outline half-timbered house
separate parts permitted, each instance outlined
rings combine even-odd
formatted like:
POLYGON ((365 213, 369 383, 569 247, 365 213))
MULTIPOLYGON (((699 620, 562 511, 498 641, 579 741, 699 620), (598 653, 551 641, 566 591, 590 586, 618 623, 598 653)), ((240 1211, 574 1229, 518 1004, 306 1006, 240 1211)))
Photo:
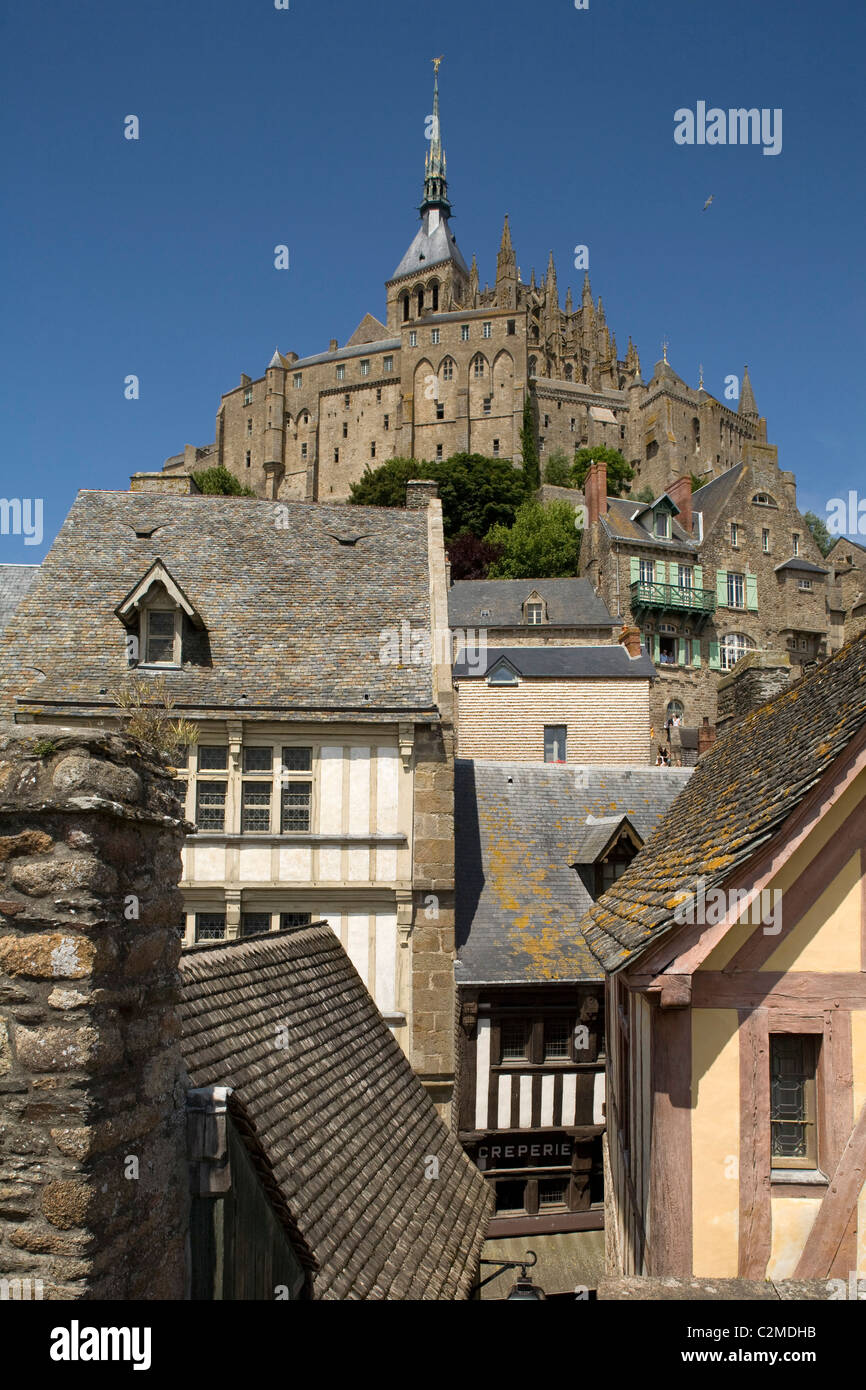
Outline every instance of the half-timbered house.
POLYGON ((652 841, 588 912, 582 925, 584 939, 607 975, 607 1234, 610 1272, 630 1275, 837 1279, 843 1291, 866 1268, 866 639, 861 637, 726 733, 703 759, 652 841))

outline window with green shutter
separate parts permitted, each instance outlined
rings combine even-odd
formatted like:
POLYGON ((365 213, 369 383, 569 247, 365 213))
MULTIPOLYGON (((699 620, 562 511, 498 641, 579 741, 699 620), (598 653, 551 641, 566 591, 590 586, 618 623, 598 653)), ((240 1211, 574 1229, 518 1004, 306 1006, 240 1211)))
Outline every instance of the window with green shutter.
POLYGON ((746 574, 746 608, 753 611, 758 611, 757 580, 757 576, 752 574, 746 574))
POLYGON ((680 638, 678 642, 678 664, 682 666, 688 665, 689 659, 689 645, 688 640, 684 638, 680 638))
POLYGON ((638 581, 640 577, 640 563, 638 557, 632 556, 630 559, 630 581, 633 583, 638 581))
POLYGON ((701 644, 700 639, 692 639, 692 664, 699 667, 701 664, 701 644))
POLYGON ((699 589, 703 587, 703 570, 701 565, 694 565, 694 579, 695 587, 699 589))
POLYGON ((709 664, 711 669, 716 670, 720 670, 720 645, 718 641, 710 641, 709 645, 710 657, 709 664))
POLYGON ((719 606, 726 607, 728 602, 727 570, 722 569, 717 570, 717 602, 719 606))

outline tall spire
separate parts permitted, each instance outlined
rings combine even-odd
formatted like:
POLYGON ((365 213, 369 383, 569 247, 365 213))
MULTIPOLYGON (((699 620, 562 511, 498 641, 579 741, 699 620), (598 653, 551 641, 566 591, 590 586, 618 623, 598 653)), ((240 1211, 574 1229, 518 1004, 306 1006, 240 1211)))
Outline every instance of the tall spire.
POLYGON ((739 400, 738 414, 758 419, 759 415, 747 367, 746 365, 744 369, 739 400))
POLYGON ((437 208, 448 218, 451 214, 451 208, 448 200, 446 174, 446 159, 441 134, 439 103, 438 72, 442 57, 432 59, 434 66, 434 89, 432 118, 428 118, 429 124, 429 147, 425 156, 424 196, 420 211, 423 215, 428 209, 437 208))
POLYGON ((511 239, 508 217, 506 213, 500 247, 497 258, 496 290, 498 306, 506 308, 516 308, 518 275, 516 264, 516 258, 511 239))

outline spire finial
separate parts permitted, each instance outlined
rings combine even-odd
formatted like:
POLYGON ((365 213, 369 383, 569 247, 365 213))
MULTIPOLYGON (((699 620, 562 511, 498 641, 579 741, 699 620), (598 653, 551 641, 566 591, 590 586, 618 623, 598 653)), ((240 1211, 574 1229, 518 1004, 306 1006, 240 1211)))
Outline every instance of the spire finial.
POLYGON ((701 362, 699 365, 699 390, 703 390, 704 386, 703 366, 701 362))
POLYGON ((664 364, 668 364, 667 352, 669 345, 669 341, 666 335, 662 341, 663 355, 663 360, 664 364))
POLYGON ((442 144, 439 105, 438 72, 444 55, 432 59, 434 67, 433 114, 427 118, 426 133, 429 144, 425 159, 424 197, 421 208, 422 215, 430 208, 437 208, 447 217, 451 215, 451 209, 448 202, 446 176, 446 161, 442 144))

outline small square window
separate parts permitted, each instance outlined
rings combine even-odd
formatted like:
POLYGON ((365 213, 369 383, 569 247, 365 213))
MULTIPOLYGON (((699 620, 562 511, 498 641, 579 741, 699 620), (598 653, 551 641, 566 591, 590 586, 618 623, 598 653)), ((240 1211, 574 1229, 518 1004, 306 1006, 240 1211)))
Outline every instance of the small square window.
POLYGON ((250 386, 245 388, 244 393, 244 405, 251 405, 253 400, 253 388, 250 386))
POLYGON ((198 771, 223 771, 227 769, 228 763, 228 749, 226 745, 215 746, 209 745, 198 745, 198 771))
POLYGON ((311 913, 307 912, 286 912, 280 914, 280 929, 283 930, 293 928, 302 927, 310 925, 312 920, 311 913))
POLYGON ((394 361, 393 356, 384 356, 383 363, 383 369, 384 373, 389 374, 393 371, 394 361))
POLYGON ((438 345, 440 341, 440 328, 435 328, 431 330, 431 343, 434 345, 438 345))
POLYGON ((345 380, 346 373, 346 369, 344 364, 339 364, 336 369, 336 378, 339 382, 345 380))
POLYGON ((417 331, 413 330, 409 334, 409 346, 413 348, 417 346, 417 331))
POLYGON ((811 591, 813 587, 812 581, 809 579, 799 579, 798 588, 801 591, 811 591))
POLYGON ((538 1188, 538 1201, 539 1211, 557 1209, 564 1210, 567 1205, 568 1180, 564 1178, 539 1179, 538 1188))
POLYGON ((270 913, 262 912, 244 912, 242 916, 242 933, 244 937, 266 934, 271 930, 271 920, 270 913))
POLYGON ((222 940, 225 936, 226 919, 224 913, 203 912, 195 914, 195 938, 196 942, 211 940, 222 940))
POLYGON ((544 1025, 544 1060, 568 1060, 570 1053, 570 1024, 566 1018, 554 1018, 545 1020, 544 1025))
POLYGON ((437 402, 436 407, 436 420, 444 420, 444 404, 440 402, 437 402))
POLYGON ((282 751, 282 767, 285 772, 309 772, 312 768, 312 747, 293 747, 283 746, 282 751))
POLYGON ((363 359, 360 364, 361 368, 361 372, 362 376, 367 376, 370 372, 370 359, 363 359))
POLYGON ((293 377, 294 389, 301 389, 302 385, 302 373, 295 373, 293 377))
POLYGON ((265 772, 270 774, 272 770, 273 756, 271 747, 262 747, 248 746, 243 748, 243 773, 256 773, 265 772))

